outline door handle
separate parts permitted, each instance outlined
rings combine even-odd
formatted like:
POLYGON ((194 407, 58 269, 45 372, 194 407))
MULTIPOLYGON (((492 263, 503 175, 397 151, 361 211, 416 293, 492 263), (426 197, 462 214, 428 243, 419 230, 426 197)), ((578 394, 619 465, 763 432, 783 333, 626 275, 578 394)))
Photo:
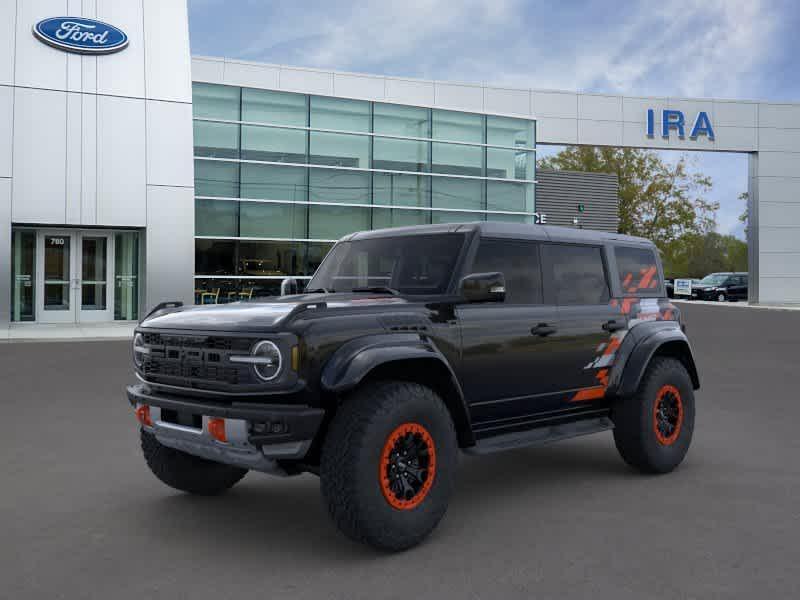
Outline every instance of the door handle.
POLYGON ((627 328, 627 323, 623 321, 609 320, 602 325, 603 329, 609 332, 613 332, 627 328))
POLYGON ((531 329, 531 334, 540 336, 544 337, 552 334, 556 332, 557 328, 551 324, 545 323, 539 323, 531 329))

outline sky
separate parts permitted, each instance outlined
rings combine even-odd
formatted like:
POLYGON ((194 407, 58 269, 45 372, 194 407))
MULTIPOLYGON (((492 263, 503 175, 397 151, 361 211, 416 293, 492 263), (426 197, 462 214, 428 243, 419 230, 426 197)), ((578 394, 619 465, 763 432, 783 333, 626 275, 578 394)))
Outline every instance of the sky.
MULTIPOLYGON (((374 0, 370 2, 348 2, 340 0, 189 0, 192 53, 264 62, 429 79, 475 82, 514 87, 641 95, 800 101, 800 78, 796 67, 800 5, 796 0, 663 0, 655 1, 527 0, 374 0)), ((719 202, 718 231, 743 237, 743 227, 737 218, 745 206, 736 196, 746 190, 747 155, 697 152, 691 156, 698 170, 712 177, 714 188, 708 199, 719 202)), ((540 154, 552 152, 554 148, 541 147, 540 154)), ((676 160, 670 152, 664 158, 676 160)))

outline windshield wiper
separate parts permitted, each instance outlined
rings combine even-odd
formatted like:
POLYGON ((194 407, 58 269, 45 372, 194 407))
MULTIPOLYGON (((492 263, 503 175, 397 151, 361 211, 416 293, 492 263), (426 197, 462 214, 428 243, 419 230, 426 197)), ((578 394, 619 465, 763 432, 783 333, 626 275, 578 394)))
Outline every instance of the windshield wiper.
POLYGON ((319 287, 321 288, 317 288, 309 290, 305 290, 304 294, 305 293, 309 294, 316 293, 324 293, 326 294, 330 293, 334 293, 334 289, 330 289, 323 287, 319 287))
POLYGON ((361 287, 356 287, 351 289, 351 292, 358 293, 362 292, 383 293, 388 293, 392 295, 398 295, 401 293, 399 291, 393 288, 385 286, 365 286, 361 287))

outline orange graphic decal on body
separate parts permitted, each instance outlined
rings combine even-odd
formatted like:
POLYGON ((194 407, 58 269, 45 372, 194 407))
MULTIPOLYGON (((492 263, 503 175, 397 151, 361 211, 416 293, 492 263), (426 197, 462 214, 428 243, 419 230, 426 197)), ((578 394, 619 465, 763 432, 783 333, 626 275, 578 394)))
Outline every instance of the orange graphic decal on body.
MULTIPOLYGON (((661 321, 666 320, 673 321, 678 319, 678 313, 676 308, 672 303, 665 299, 631 297, 613 298, 609 301, 610 307, 618 309, 626 319, 628 327, 612 334, 608 341, 598 346, 596 357, 584 369, 598 369, 595 375, 598 384, 580 389, 570 398, 570 402, 599 400, 605 397, 609 384, 609 371, 616 359, 616 354, 631 327, 643 321, 661 321)), ((657 271, 655 266, 641 270, 642 279, 639 288, 651 287, 657 287, 659 281, 653 279, 657 271)), ((624 281, 629 281, 632 277, 627 274, 624 281)))

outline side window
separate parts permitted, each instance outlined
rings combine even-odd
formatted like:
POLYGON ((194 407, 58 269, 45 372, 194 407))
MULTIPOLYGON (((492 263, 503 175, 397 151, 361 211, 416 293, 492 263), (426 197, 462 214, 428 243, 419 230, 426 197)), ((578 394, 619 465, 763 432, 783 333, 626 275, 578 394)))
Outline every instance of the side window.
POLYGON ((472 268, 472 273, 495 272, 502 272, 506 281, 506 303, 513 304, 542 304, 542 288, 538 244, 531 242, 491 239, 481 239, 479 247, 472 268))
POLYGON ((650 248, 614 247, 620 284, 624 294, 643 294, 652 293, 661 289, 661 282, 659 277, 655 253, 650 248))
POLYGON ((548 244, 543 246, 545 264, 551 269, 555 300, 558 305, 593 305, 606 303, 611 299, 603 261, 601 248, 591 246, 548 244))

